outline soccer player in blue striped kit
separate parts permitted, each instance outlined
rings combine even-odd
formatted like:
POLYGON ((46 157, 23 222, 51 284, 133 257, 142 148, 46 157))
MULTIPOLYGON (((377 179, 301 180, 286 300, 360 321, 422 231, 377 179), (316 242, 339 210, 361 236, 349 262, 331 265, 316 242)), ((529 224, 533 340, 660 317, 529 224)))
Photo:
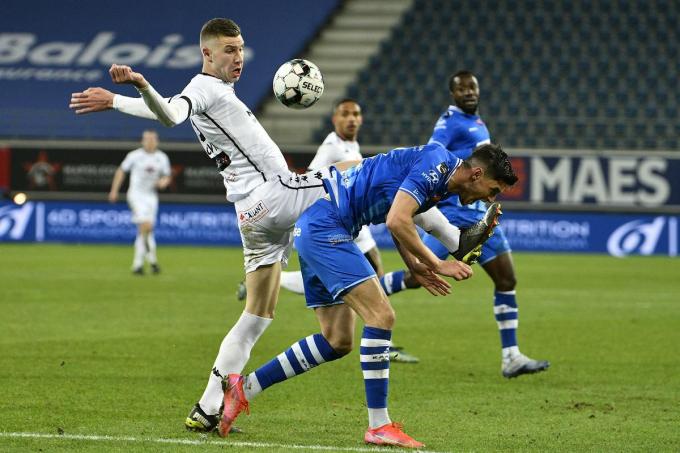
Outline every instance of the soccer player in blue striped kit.
MULTIPOLYGON (((483 245, 479 263, 493 281, 495 287, 494 296, 494 313, 500 334, 502 353, 501 373, 504 377, 510 378, 546 370, 551 365, 548 361, 531 359, 520 352, 517 339, 518 316, 518 306, 516 300, 516 280, 510 246, 502 229, 498 227, 493 236, 483 245)), ((467 158, 475 147, 490 142, 489 132, 478 113, 479 93, 479 84, 474 74, 468 71, 459 71, 449 78, 449 89, 454 102, 438 120, 429 142, 439 144, 462 159, 467 158)), ((484 215, 486 208, 482 200, 468 205, 454 195, 437 206, 451 223, 462 228, 478 222, 484 215)), ((407 289, 416 288, 420 286, 408 271, 401 270, 387 273, 379 280, 388 295, 407 289)), ((446 258, 448 251, 440 241, 430 235, 426 235, 422 238, 426 246, 442 259, 446 258)))
MULTIPOLYGON (((322 331, 303 338, 269 362, 246 376, 231 373, 224 381, 225 390, 224 405, 219 428, 221 433, 227 433, 238 415, 249 408, 249 401, 266 388, 303 373, 318 365, 341 358, 352 350, 356 314, 365 321, 360 346, 360 360, 364 379, 369 421, 364 441, 370 444, 420 448, 423 444, 404 433, 400 424, 393 423, 388 414, 389 351, 395 314, 373 268, 353 240, 364 225, 386 223, 405 263, 418 282, 434 295, 447 295, 451 287, 440 275, 462 280, 472 276, 472 269, 462 261, 440 259, 423 244, 415 227, 416 223, 428 231, 436 231, 439 238, 448 244, 452 253, 462 251, 464 239, 458 229, 450 225, 439 211, 431 208, 439 201, 456 193, 466 204, 478 200, 493 202, 496 196, 517 181, 507 156, 498 145, 487 144, 480 147, 464 162, 437 144, 399 149, 367 159, 343 172, 331 167, 331 178, 323 182, 328 195, 308 208, 297 221, 294 232, 304 283, 307 306, 314 309, 322 331), (452 229, 441 229, 444 224, 452 229)), ((489 209, 495 222, 499 209, 489 209)), ((487 225, 494 223, 488 218, 484 218, 487 225)))

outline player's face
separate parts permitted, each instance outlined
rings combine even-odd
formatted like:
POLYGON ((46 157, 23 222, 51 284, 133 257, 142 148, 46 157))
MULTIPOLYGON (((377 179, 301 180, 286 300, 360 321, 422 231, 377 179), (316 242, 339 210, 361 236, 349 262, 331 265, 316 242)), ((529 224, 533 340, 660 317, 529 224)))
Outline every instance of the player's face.
POLYGON ((473 170, 469 181, 458 193, 460 200, 463 205, 472 203, 479 200, 487 202, 493 202, 499 194, 506 190, 508 186, 504 182, 495 180, 486 176, 483 170, 479 167, 473 170))
POLYGON ((158 137, 156 133, 148 131, 143 133, 142 140, 142 146, 147 152, 155 151, 158 145, 158 137))
POLYGON ((244 62, 244 40, 240 35, 235 37, 224 36, 211 38, 204 43, 202 49, 204 60, 203 71, 219 78, 224 81, 232 83, 237 82, 242 74, 244 62))
POLYGON ((337 107, 332 118, 332 121, 335 127, 335 132, 344 140, 352 141, 356 140, 358 133, 363 121, 361 108, 357 103, 351 102, 344 102, 337 107))
POLYGON ((455 105, 457 106, 466 113, 471 114, 476 113, 478 106, 480 93, 477 79, 473 76, 459 76, 454 79, 454 88, 452 94, 455 105))

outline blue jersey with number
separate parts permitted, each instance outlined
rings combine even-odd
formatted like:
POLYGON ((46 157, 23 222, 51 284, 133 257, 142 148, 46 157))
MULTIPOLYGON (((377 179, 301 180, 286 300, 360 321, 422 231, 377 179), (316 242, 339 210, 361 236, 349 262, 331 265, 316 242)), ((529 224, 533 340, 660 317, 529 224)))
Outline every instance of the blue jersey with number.
POLYGON ((447 191, 447 183, 452 174, 462 161, 437 143, 424 146, 397 149, 385 154, 380 154, 364 160, 358 165, 343 172, 338 171, 332 167, 330 179, 323 181, 332 202, 337 206, 340 220, 349 233, 356 236, 363 225, 384 223, 397 191, 404 191, 413 197, 420 206, 417 213, 424 212, 451 194, 447 191))
MULTIPOLYGON (((476 147, 483 144, 490 143, 490 133, 480 116, 465 113, 458 106, 450 106, 440 117, 436 123, 429 143, 437 143, 444 147, 463 160, 468 158, 476 147)), ((485 211, 485 204, 480 201, 464 206, 460 202, 456 195, 438 206, 445 214, 448 208, 461 207, 478 211, 485 211)))

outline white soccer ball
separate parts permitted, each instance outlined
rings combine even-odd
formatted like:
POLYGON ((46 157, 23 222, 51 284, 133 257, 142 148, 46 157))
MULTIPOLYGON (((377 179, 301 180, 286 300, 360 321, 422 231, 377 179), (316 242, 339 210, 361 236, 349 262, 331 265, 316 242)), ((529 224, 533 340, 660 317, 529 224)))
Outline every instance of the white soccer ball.
POLYGON ((281 65, 275 74, 273 81, 273 91, 276 97, 284 106, 295 109, 304 109, 310 107, 319 100, 323 93, 324 89, 323 77, 320 71, 316 65, 308 60, 300 59, 293 59, 281 65))

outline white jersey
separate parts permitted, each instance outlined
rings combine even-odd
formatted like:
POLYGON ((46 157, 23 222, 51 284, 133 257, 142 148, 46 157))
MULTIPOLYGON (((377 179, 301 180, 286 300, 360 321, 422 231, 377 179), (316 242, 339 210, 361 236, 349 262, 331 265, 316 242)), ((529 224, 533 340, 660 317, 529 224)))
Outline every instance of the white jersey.
POLYGON ((358 160, 362 159, 358 141, 345 141, 334 132, 331 132, 319 147, 314 158, 309 165, 309 169, 313 170, 328 166, 334 163, 345 161, 358 160))
POLYGON ((257 120, 251 111, 236 97, 233 83, 225 82, 218 78, 207 74, 197 74, 179 95, 190 103, 190 121, 207 155, 214 160, 224 180, 228 201, 235 202, 248 196, 253 189, 280 175, 288 177, 290 173, 286 162, 280 150, 257 120))
POLYGON ((128 153, 120 166, 125 173, 130 173, 130 179, 128 193, 130 195, 155 195, 157 192, 156 183, 161 177, 170 176, 171 172, 169 159, 163 151, 159 150, 152 152, 147 152, 142 148, 138 148, 128 153))

